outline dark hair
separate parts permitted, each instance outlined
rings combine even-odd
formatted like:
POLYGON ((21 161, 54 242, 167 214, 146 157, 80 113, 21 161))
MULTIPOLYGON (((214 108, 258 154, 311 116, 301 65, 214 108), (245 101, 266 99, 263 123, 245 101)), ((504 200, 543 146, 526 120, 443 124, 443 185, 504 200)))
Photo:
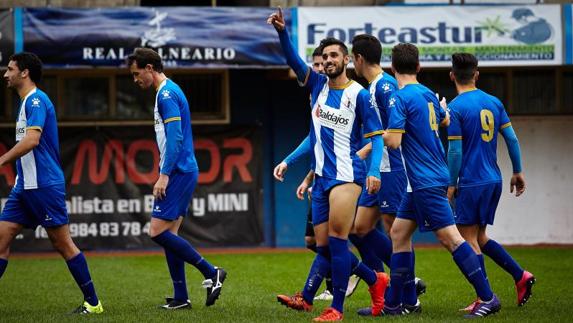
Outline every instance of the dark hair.
POLYGON ((352 51, 354 55, 360 54, 368 64, 380 64, 382 52, 382 48, 380 43, 378 39, 371 35, 366 34, 362 34, 354 37, 352 41, 352 51))
POLYGON ((322 56, 322 49, 320 46, 315 48, 312 54, 312 57, 321 56, 322 56))
POLYGON ((348 49, 344 42, 341 41, 337 39, 330 37, 329 37, 322 40, 321 41, 319 47, 321 49, 321 53, 324 49, 324 48, 332 45, 338 45, 343 53, 344 55, 348 55, 348 49))
POLYGON ((132 54, 128 56, 127 61, 129 68, 135 61, 137 68, 145 68, 146 65, 151 64, 154 70, 159 73, 163 72, 163 66, 161 58, 157 52, 149 48, 136 48, 132 54))
POLYGON ((452 56, 452 71, 454 75, 457 82, 463 85, 467 84, 471 82, 477 70, 478 62, 477 58, 473 55, 468 53, 454 53, 452 56))
POLYGON ((415 45, 408 43, 401 43, 394 46, 392 50, 392 65, 395 71, 401 74, 417 74, 417 68, 419 64, 419 53, 417 48, 415 45))
POLYGON ((42 76, 42 62, 36 54, 28 52, 22 52, 20 53, 14 54, 10 56, 9 61, 15 61, 17 66, 20 71, 28 70, 30 78, 34 83, 40 83, 42 76))

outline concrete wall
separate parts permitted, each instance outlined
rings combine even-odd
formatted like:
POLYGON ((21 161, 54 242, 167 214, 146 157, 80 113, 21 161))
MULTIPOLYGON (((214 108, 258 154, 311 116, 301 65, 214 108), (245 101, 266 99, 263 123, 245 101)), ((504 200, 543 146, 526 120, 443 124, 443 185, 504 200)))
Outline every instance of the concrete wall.
POLYGON ((498 144, 498 160, 504 179, 504 189, 498 209, 494 226, 489 230, 489 235, 503 243, 512 244, 557 243, 573 243, 573 137, 571 133, 573 126, 573 116, 558 116, 554 117, 515 117, 511 118, 522 148, 522 160, 527 185, 525 194, 518 198, 509 194, 509 182, 512 170, 505 143, 498 144))

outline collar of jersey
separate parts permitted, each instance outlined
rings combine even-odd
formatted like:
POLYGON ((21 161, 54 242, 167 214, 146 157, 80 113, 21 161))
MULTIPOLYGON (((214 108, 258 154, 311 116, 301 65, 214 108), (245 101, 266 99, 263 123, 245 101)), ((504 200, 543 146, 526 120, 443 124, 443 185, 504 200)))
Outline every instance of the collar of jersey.
POLYGON ((477 87, 475 87, 461 92, 458 94, 461 94, 471 92, 477 90, 477 87))
POLYGON ((164 87, 169 79, 167 78, 164 80, 163 80, 157 88, 156 90, 157 92, 163 87, 164 87))
POLYGON ((29 96, 30 96, 34 93, 36 92, 37 88, 38 87, 33 87, 25 96, 22 100, 22 102, 25 102, 29 96))
POLYGON ((351 78, 347 83, 341 86, 329 86, 330 89, 338 90, 341 89, 345 89, 349 87, 354 81, 351 78))
POLYGON ((376 80, 376 79, 381 78, 384 72, 383 69, 381 72, 376 75, 373 79, 368 81, 369 85, 370 84, 376 80))
POLYGON ((406 86, 411 85, 420 84, 420 83, 416 81, 417 82, 410 82, 405 84, 400 88, 405 88, 406 86))

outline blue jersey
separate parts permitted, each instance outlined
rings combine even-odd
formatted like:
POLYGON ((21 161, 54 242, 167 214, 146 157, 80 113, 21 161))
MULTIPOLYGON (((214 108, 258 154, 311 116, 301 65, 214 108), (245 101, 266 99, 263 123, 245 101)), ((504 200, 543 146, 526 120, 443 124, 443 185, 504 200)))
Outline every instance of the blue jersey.
POLYGON ((382 133, 382 127, 375 109, 370 102, 370 95, 361 85, 353 81, 340 88, 329 87, 327 77, 309 70, 309 74, 306 85, 311 91, 311 127, 310 138, 311 148, 314 152, 315 174, 326 178, 349 182, 363 182, 367 174, 366 165, 356 154, 361 147, 362 130, 366 138, 382 133))
MULTIPOLYGON (((369 84, 369 91, 372 99, 371 104, 378 108, 378 109, 383 129, 387 129, 389 120, 389 101, 392 95, 398 88, 397 80, 387 73, 381 73, 369 84)), ((380 166, 380 172, 404 171, 404 166, 400 149, 388 149, 385 145, 384 148, 382 159, 380 166)))
POLYGON ((194 153, 193 138, 191 128, 191 122, 190 111, 187 99, 179 86, 169 79, 165 79, 159 86, 157 92, 154 112, 155 122, 155 129, 157 142, 160 153, 160 173, 169 175, 172 171, 189 172, 199 170, 194 153))
POLYGON ((46 94, 42 91, 36 88, 29 92, 21 102, 16 125, 16 142, 22 140, 28 131, 32 129, 40 130, 41 133, 39 145, 34 148, 29 152, 21 157, 16 161, 17 175, 15 189, 36 189, 59 184, 65 183, 64 177, 60 162, 59 144, 57 123, 55 109, 52 103, 46 94))
POLYGON ((477 89, 459 94, 449 105, 451 121, 448 131, 448 140, 462 139, 462 165, 460 171, 459 186, 470 186, 498 182, 502 182, 501 173, 497 164, 497 140, 499 131, 511 125, 510 121, 502 103, 497 98, 477 89))
POLYGON ((441 108, 435 94, 426 87, 418 83, 408 85, 396 92, 390 101, 390 119, 387 132, 404 132, 401 144, 402 152, 405 161, 408 178, 411 186, 414 191, 430 187, 447 186, 449 181, 449 172, 447 166, 444 149, 439 138, 439 125, 446 116, 446 112, 441 108))

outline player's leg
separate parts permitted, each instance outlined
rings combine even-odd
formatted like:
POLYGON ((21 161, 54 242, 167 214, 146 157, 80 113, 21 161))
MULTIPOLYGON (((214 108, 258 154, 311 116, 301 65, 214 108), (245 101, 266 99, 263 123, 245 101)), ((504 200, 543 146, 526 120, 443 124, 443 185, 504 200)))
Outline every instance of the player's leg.
POLYGON ((5 205, 0 216, 0 279, 1 279, 7 267, 11 244, 13 240, 21 231, 26 226, 35 226, 26 215, 21 198, 21 193, 14 190, 12 190, 9 195, 5 205))
POLYGON ((391 285, 386 297, 384 313, 390 315, 401 314, 402 310, 401 305, 405 285, 408 281, 413 270, 413 263, 411 238, 418 224, 411 218, 404 216, 398 216, 391 227, 391 233, 393 248, 393 253, 391 259, 391 285))
POLYGON ((17 223, 0 220, 0 279, 1 279, 6 269, 8 264, 8 260, 10 252, 10 246, 14 238, 22 231, 23 225, 17 223))
POLYGON ((170 182, 167 188, 166 197, 161 200, 155 200, 150 227, 150 235, 152 240, 187 263, 190 264, 199 270, 205 278, 202 286, 207 289, 207 295, 206 306, 212 306, 220 294, 222 284, 226 277, 226 273, 223 269, 215 267, 202 257, 192 245, 186 240, 170 231, 173 227, 175 221, 179 219, 182 207, 182 205, 188 206, 188 205, 197 182, 198 172, 192 172, 188 173, 178 173, 170 177, 170 182))
POLYGON ((484 201, 489 207, 490 212, 486 214, 487 218, 480 224, 478 240, 483 253, 489 257, 513 277, 516 286, 517 298, 517 302, 518 306, 523 306, 528 300, 531 295, 531 291, 532 287, 535 282, 535 276, 521 267, 501 245, 494 240, 489 238, 486 233, 486 225, 492 225, 494 220, 495 211, 497 207, 501 195, 502 187, 500 182, 495 184, 491 184, 484 188, 482 195, 488 201, 484 201))
POLYGON ((378 272, 384 272, 384 269, 382 261, 377 254, 377 250, 384 248, 384 245, 379 245, 379 241, 374 237, 376 233, 381 233, 375 227, 380 217, 378 208, 376 195, 373 195, 374 197, 373 205, 369 205, 364 202, 364 190, 360 198, 353 227, 352 232, 349 236, 349 240, 354 244, 360 254, 363 263, 370 268, 378 272))
MULTIPOLYGON (((173 286, 174 292, 173 297, 166 298, 166 303, 160 307, 169 310, 191 308, 191 303, 189 300, 188 292, 186 283, 185 266, 185 261, 172 252, 166 249, 164 249, 165 256, 173 286)), ((184 218, 182 215, 177 220, 173 221, 171 228, 169 230, 172 234, 177 235, 181 224, 184 218)))

